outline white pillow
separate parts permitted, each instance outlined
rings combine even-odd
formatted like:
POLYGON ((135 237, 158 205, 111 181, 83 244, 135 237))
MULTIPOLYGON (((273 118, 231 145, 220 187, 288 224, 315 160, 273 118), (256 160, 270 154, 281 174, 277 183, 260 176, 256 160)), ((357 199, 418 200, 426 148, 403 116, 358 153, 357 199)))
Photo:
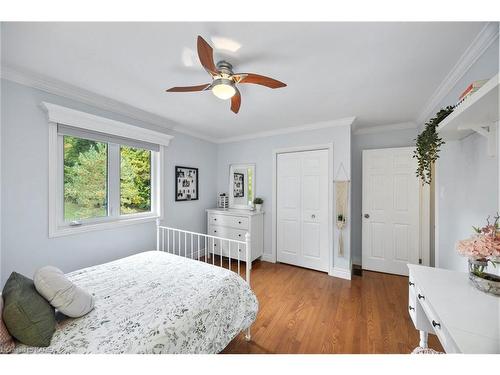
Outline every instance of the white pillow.
POLYGON ((68 280, 61 270, 52 266, 45 266, 36 271, 34 277, 34 284, 37 291, 41 295, 54 307, 62 313, 70 317, 77 318, 89 313, 94 307, 94 301, 93 296, 68 280))

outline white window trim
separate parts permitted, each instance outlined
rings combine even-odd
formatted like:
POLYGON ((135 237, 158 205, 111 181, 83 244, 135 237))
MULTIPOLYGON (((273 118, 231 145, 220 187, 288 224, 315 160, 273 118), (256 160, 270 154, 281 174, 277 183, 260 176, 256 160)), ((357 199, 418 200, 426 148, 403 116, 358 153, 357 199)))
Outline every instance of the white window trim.
POLYGON ((155 221, 157 219, 163 219, 163 210, 162 197, 164 197, 164 176, 163 169, 165 148, 169 143, 173 136, 82 112, 49 103, 42 102, 42 106, 48 113, 48 138, 49 163, 48 170, 49 174, 48 221, 48 234, 50 238, 76 234, 99 230, 109 229, 155 221), (60 225, 58 221, 62 213, 63 182, 61 163, 61 157, 62 149, 57 129, 57 124, 63 124, 80 128, 151 143, 159 144, 160 152, 152 152, 152 182, 156 185, 152 186, 151 207, 151 212, 145 213, 108 217, 77 226, 60 225))

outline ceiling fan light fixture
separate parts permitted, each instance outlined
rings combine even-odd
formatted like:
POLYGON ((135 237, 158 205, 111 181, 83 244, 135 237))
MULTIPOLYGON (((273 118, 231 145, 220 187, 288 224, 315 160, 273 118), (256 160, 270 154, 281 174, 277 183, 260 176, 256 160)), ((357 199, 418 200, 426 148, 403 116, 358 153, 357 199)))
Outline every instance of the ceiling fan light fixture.
POLYGON ((218 78, 213 81, 212 88, 212 93, 218 98, 223 100, 227 100, 233 97, 236 93, 236 89, 234 83, 231 79, 223 78, 218 78))

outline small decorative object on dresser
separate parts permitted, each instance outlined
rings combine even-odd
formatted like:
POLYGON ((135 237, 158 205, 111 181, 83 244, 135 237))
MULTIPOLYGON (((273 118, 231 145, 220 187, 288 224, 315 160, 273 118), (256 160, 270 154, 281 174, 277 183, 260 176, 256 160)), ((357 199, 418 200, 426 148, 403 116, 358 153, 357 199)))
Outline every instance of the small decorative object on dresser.
POLYGON ((217 207, 220 208, 227 209, 229 206, 229 199, 227 194, 225 193, 220 193, 217 199, 217 207))
POLYGON ((255 208, 257 212, 261 212, 262 208, 263 200, 262 198, 256 197, 253 202, 255 206, 255 208))
POLYGON ((494 222, 490 224, 490 217, 487 218, 487 225, 481 228, 477 227, 473 227, 475 234, 468 239, 458 241, 456 248, 461 255, 468 257, 469 269, 469 278, 472 284, 478 289, 484 292, 495 295, 500 295, 500 277, 491 273, 486 272, 490 264, 496 268, 500 263, 500 233, 499 220, 500 216, 497 214, 494 218, 494 222))
POLYGON ((175 169, 176 182, 175 185, 175 201, 184 201, 199 200, 198 178, 199 178, 198 168, 184 167, 180 166, 176 166, 175 169))

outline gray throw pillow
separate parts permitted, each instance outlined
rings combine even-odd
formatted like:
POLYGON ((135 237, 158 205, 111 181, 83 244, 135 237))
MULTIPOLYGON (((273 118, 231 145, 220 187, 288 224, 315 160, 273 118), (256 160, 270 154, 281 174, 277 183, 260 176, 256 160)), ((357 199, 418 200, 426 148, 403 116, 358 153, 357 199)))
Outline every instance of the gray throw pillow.
POLYGON ((67 316, 75 318, 85 315, 91 311, 94 307, 94 300, 93 296, 70 281, 59 268, 51 266, 45 266, 36 271, 34 277, 34 282, 36 290, 54 307, 60 312, 67 316))
POLYGON ((49 346, 56 327, 55 313, 54 309, 36 290, 32 280, 20 274, 13 272, 10 276, 5 285, 2 294, 4 300, 3 319, 5 325, 10 334, 22 343, 30 346, 45 347, 49 346))

